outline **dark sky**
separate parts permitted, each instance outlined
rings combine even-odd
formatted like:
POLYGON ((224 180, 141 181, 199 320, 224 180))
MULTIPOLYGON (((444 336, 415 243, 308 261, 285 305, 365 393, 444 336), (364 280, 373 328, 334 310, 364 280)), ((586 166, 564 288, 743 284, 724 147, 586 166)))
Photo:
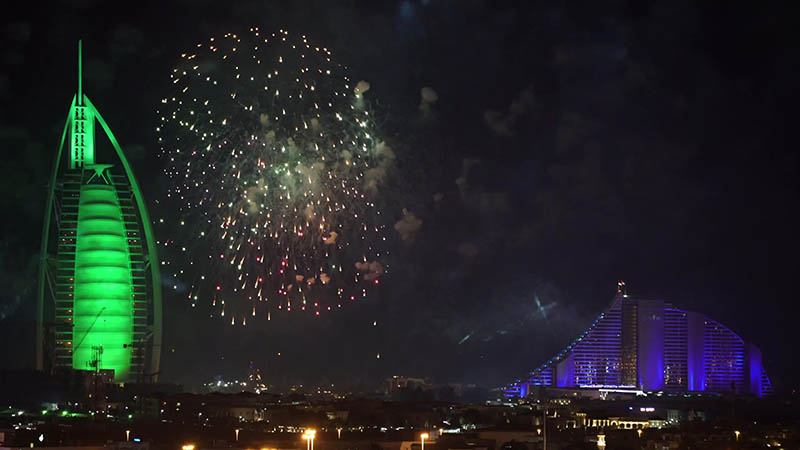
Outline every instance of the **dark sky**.
POLYGON ((155 217, 171 214, 158 204, 166 189, 154 131, 158 100, 170 90, 168 74, 181 52, 211 35, 257 26, 264 30, 287 28, 328 46, 354 76, 372 83, 368 98, 379 112, 382 134, 398 155, 393 179, 381 197, 396 221, 405 207, 423 221, 411 240, 395 239, 391 267, 378 296, 319 321, 297 316, 244 328, 230 326, 186 305, 182 296, 166 293, 163 380, 195 384, 218 375, 238 377, 253 359, 273 382, 370 384, 389 374, 425 375, 440 381, 465 381, 499 385, 538 366, 577 336, 610 301, 619 278, 625 279, 632 295, 662 298, 684 308, 702 311, 762 347, 767 368, 778 387, 796 386, 795 329, 798 240, 797 77, 800 62, 795 15, 778 2, 737 7, 725 2, 556 2, 465 0, 341 1, 324 0, 135 2, 122 11, 116 1, 64 0, 46 8, 35 6, 2 17, 0 63, 0 142, 2 146, 0 276, 0 368, 32 367, 36 265, 46 180, 75 83, 75 41, 84 38, 85 88, 129 154, 155 217), (420 89, 434 88, 439 100, 422 111, 420 89))

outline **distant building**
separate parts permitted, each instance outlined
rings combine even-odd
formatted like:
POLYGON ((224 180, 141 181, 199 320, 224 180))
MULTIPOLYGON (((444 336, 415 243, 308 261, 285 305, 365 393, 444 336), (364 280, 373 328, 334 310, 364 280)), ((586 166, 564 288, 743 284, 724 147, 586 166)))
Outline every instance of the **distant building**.
POLYGON ((597 418, 590 418, 586 419, 585 426, 589 428, 635 429, 656 428, 663 428, 667 426, 667 421, 659 418, 651 419, 632 417, 609 417, 604 416, 597 418))
POLYGON ((159 371, 161 340, 161 288, 159 266, 151 224, 141 191, 123 151, 104 119, 83 91, 81 80, 81 60, 79 43, 78 72, 78 91, 72 101, 49 183, 42 234, 36 321, 36 369, 48 371, 63 368, 96 372, 112 369, 116 383, 154 378, 159 371), (97 127, 108 139, 102 142, 94 140, 97 127))
POLYGON ((722 324, 698 312, 679 309, 661 300, 634 299, 620 292, 584 333, 558 354, 532 372, 526 378, 517 380, 505 388, 506 397, 524 397, 536 387, 548 387, 612 392, 721 393, 751 394, 760 397, 772 393, 771 381, 762 365, 761 351, 722 324))
POLYGON ((392 376, 386 380, 386 393, 390 396, 401 390, 406 390, 413 391, 419 389, 424 391, 432 388, 431 384, 426 379, 403 376, 392 376))

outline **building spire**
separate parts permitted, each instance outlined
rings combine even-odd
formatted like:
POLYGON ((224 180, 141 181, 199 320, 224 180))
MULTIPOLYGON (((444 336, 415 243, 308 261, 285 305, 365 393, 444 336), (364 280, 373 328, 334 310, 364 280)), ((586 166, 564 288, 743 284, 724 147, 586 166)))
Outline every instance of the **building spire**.
POLYGON ((95 164, 94 139, 94 128, 95 116, 93 108, 83 93, 82 82, 82 40, 78 40, 78 89, 74 105, 71 109, 70 114, 70 169, 78 169, 95 164))
POLYGON ((77 105, 83 106, 84 102, 83 100, 82 85, 82 40, 78 40, 78 86, 77 101, 77 105))

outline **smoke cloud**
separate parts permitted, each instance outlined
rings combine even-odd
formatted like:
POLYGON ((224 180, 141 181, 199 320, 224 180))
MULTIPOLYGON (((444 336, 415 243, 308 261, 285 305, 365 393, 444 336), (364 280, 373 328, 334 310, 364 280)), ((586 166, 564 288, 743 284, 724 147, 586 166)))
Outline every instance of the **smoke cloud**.
POLYGON ((369 91, 370 87, 370 83, 367 82, 363 80, 362 80, 357 83, 357 84, 354 89, 354 93, 356 96, 360 96, 369 91))
POLYGON ((462 165, 462 173, 455 181, 460 193, 463 204, 468 208, 482 213, 507 212, 510 208, 507 194, 503 192, 487 192, 479 187, 474 187, 470 185, 468 179, 471 169, 476 165, 480 164, 480 160, 473 158, 464 158, 462 165))
POLYGON ((423 221, 417 217, 414 213, 405 208, 403 210, 403 216, 394 226, 395 230, 400 234, 402 240, 408 242, 413 241, 416 233, 421 227, 423 223, 423 221))
POLYGON ((366 272, 362 275, 362 279, 366 281, 374 280, 380 277, 384 272, 383 266, 377 261, 372 261, 370 262, 356 262, 355 265, 356 269, 366 272))
POLYGON ((338 233, 335 231, 331 231, 328 237, 323 237, 323 242, 326 246, 327 245, 335 244, 338 236, 338 233))
POLYGON ((384 142, 379 142, 375 148, 375 155, 377 159, 377 165, 365 171, 364 176, 364 190, 369 193, 373 194, 377 193, 379 186, 385 182, 388 172, 393 165, 396 158, 395 154, 391 147, 384 142))
POLYGON ((356 104, 355 106, 359 109, 363 109, 365 105, 363 94, 367 92, 370 88, 370 84, 364 80, 360 80, 357 84, 353 90, 356 98, 356 104))
POLYGON ((520 117, 530 111, 535 105, 535 98, 532 87, 527 87, 521 91, 518 95, 512 102, 507 111, 503 112, 492 110, 486 110, 484 113, 484 121, 489 128, 497 135, 508 137, 514 134, 514 129, 520 117))
POLYGON ((420 92, 421 98, 419 109, 421 112, 423 120, 430 120, 434 117, 435 113, 433 106, 438 100, 438 95, 434 89, 428 86, 422 88, 420 92))

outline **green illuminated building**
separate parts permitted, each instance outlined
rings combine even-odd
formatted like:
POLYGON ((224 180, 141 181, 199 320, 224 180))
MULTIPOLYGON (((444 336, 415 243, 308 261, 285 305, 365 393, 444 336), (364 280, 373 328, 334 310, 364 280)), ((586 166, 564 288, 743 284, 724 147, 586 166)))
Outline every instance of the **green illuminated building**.
POLYGON ((72 101, 50 179, 42 236, 37 308, 37 370, 75 369, 95 371, 113 369, 116 382, 153 380, 159 372, 161 341, 161 294, 158 259, 150 221, 141 191, 123 151, 107 124, 87 96, 83 94, 81 48, 79 42, 78 61, 78 90, 72 101), (96 123, 107 139, 95 140, 96 123))

